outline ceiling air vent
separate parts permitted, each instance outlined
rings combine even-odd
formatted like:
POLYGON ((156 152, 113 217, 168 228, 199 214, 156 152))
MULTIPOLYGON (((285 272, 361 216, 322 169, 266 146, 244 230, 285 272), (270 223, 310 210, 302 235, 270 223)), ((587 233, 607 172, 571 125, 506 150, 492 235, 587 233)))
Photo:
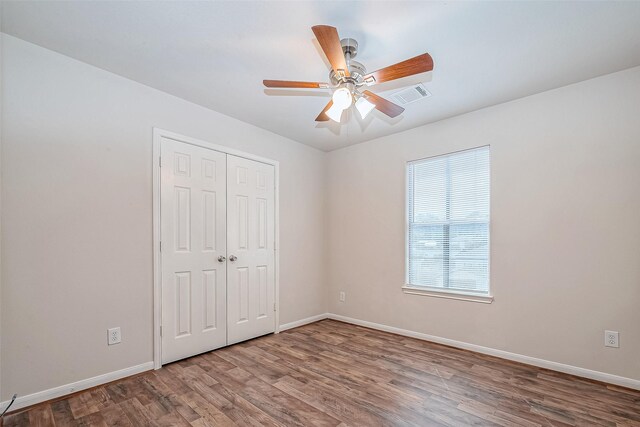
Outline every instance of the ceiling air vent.
POLYGON ((421 99, 427 98, 431 96, 431 93, 420 83, 392 94, 391 96, 395 102, 401 105, 404 105, 415 102, 421 99))

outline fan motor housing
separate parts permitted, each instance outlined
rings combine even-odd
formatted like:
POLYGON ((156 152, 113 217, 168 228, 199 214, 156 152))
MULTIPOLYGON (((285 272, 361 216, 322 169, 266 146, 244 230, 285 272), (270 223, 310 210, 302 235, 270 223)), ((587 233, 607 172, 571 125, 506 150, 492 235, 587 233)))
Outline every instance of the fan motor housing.
POLYGON ((363 79, 366 74, 366 68, 362 63, 352 60, 352 58, 356 57, 358 48, 358 42, 354 39, 346 38, 341 40, 341 46, 346 58, 350 76, 348 77, 341 77, 335 73, 335 71, 331 70, 329 77, 333 85, 336 85, 347 82, 354 83, 362 83, 363 79))
POLYGON ((363 79, 366 74, 366 69, 363 64, 353 60, 348 62, 348 66, 350 75, 349 77, 341 78, 336 74, 334 70, 331 70, 329 76, 331 81, 333 85, 337 85, 342 82, 346 81, 350 81, 354 83, 362 83, 363 79))

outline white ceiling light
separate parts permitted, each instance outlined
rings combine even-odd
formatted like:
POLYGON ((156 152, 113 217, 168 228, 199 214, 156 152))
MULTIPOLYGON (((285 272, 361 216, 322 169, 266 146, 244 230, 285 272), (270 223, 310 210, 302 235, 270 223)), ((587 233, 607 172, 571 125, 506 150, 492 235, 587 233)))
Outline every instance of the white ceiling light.
POLYGON ((342 113, 345 109, 350 107, 353 101, 353 97, 350 90, 345 87, 341 87, 334 91, 332 98, 333 105, 324 113, 333 121, 340 122, 342 113))
POLYGON ((360 114, 363 120, 364 119, 365 119, 368 114, 375 108, 375 104, 372 103, 367 100, 363 97, 361 97, 356 101, 355 105, 360 114))
POLYGON ((353 98, 349 89, 345 87, 341 87, 336 90, 333 94, 332 98, 333 102, 333 105, 343 110, 347 108, 351 105, 353 98))
POLYGON ((344 110, 345 109, 338 106, 334 103, 325 113, 331 120, 338 122, 340 122, 342 114, 344 110))

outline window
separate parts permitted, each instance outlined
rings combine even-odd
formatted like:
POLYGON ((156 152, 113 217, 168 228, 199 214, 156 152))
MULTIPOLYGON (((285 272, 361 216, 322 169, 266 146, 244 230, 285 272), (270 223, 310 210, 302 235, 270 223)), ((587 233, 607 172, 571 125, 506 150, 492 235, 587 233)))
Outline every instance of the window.
POLYGON ((407 285, 404 289, 454 293, 466 295, 489 296, 489 235, 490 213, 490 153, 489 146, 411 162, 407 169, 408 196, 407 257, 407 285))

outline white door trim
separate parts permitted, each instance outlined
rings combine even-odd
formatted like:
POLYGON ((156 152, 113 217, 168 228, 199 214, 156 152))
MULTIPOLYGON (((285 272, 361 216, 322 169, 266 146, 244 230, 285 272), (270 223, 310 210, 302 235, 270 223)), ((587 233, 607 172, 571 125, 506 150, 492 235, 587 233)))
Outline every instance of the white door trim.
POLYGON ((279 223, 279 161, 265 158, 220 145, 192 138, 158 128, 153 128, 153 148, 152 152, 153 188, 153 273, 154 292, 153 294, 154 308, 153 330, 154 354, 154 369, 158 369, 162 366, 160 329, 162 322, 162 287, 161 276, 162 269, 160 251, 160 177, 160 165, 161 139, 165 138, 194 145, 228 154, 271 165, 275 167, 275 311, 275 333, 279 333, 280 329, 279 320, 279 256, 280 252, 279 223))

